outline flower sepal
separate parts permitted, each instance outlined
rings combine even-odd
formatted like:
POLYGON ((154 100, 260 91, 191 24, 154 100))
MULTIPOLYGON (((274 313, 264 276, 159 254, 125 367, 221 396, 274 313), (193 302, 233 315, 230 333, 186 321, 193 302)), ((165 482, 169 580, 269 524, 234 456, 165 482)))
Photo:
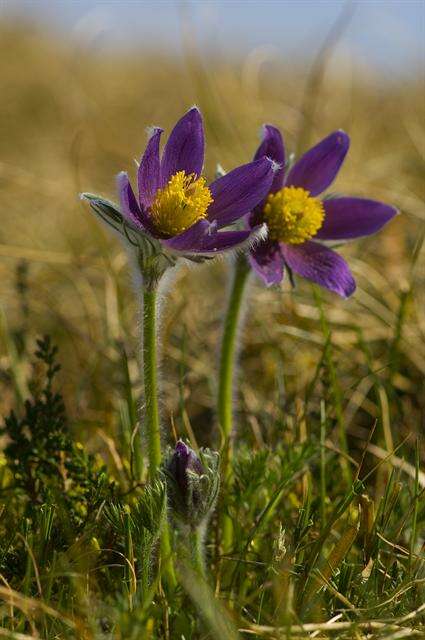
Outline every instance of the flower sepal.
POLYGON ((138 248, 144 253, 154 254, 163 252, 160 242, 156 239, 133 224, 127 218, 123 216, 119 208, 116 204, 109 200, 97 195, 89 193, 82 193, 80 198, 88 202, 91 208, 101 220, 107 224, 120 234, 133 246, 138 248))
POLYGON ((143 275, 144 284, 149 288, 155 284, 165 272, 167 268, 175 266, 177 258, 168 252, 164 252, 163 245, 155 238, 134 225, 128 218, 124 217, 116 204, 109 200, 94 194, 88 193, 81 193, 81 198, 89 203, 91 208, 98 217, 112 228, 124 238, 127 244, 131 246, 134 251, 140 271, 143 275))
POLYGON ((140 269, 145 274, 151 273, 153 279, 158 279, 165 272, 167 268, 175 266, 177 259, 181 257, 197 263, 202 263, 212 258, 208 255, 200 255, 182 252, 178 254, 166 249, 164 245, 157 238, 138 227, 122 214, 118 205, 113 202, 98 195, 85 192, 80 195, 81 199, 88 202, 93 212, 105 223, 122 236, 129 245, 135 249, 140 269))

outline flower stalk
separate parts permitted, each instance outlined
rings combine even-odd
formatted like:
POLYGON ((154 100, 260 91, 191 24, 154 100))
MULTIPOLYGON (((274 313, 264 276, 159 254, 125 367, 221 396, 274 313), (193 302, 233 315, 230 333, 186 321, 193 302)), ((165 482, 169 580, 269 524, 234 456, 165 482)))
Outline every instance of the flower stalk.
POLYGON ((157 326, 157 286, 150 287, 146 286, 143 289, 143 335, 142 348, 145 403, 145 427, 148 447, 149 463, 149 474, 151 479, 153 479, 161 462, 161 439, 158 394, 157 347, 156 324, 157 326))
POLYGON ((224 450, 228 454, 224 456, 223 465, 226 469, 226 460, 231 459, 231 439, 233 428, 233 411, 234 381, 238 331, 241 318, 241 311, 245 288, 250 271, 245 255, 241 254, 235 260, 233 279, 223 330, 220 357, 218 400, 218 416, 224 439, 224 450))
MULTIPOLYGON (((143 283, 143 328, 142 349, 145 407, 144 420, 149 462, 149 475, 152 482, 158 472, 162 457, 161 440, 161 432, 159 404, 157 334, 158 306, 157 302, 159 275, 153 270, 142 273, 143 283)), ((177 584, 172 558, 172 553, 168 523, 164 522, 160 540, 161 556, 164 567, 164 573, 171 588, 175 588, 177 584)))
MULTIPOLYGON (((231 465, 233 454, 234 399, 234 383, 237 354, 237 340, 242 317, 242 305, 246 286, 250 272, 250 267, 244 254, 240 254, 236 259, 234 267, 233 279, 224 324, 220 355, 218 401, 218 416, 223 435, 222 472, 224 484, 228 485, 231 480, 231 465)), ((232 543, 232 526, 230 518, 225 515, 222 522, 222 542, 224 551, 229 551, 232 543)))
POLYGON ((207 578, 205 563, 205 539, 206 527, 204 522, 190 529, 191 561, 193 568, 205 581, 207 578))

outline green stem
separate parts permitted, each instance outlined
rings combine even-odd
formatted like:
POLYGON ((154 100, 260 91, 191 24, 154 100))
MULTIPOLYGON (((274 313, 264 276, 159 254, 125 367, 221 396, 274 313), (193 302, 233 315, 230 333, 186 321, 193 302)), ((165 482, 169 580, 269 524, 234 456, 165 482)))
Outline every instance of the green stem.
POLYGON ((233 281, 225 320, 221 347, 219 381, 218 404, 218 414, 220 423, 225 439, 225 445, 228 449, 233 429, 233 388, 238 328, 244 291, 250 270, 249 266, 244 255, 237 257, 235 265, 233 281))
MULTIPOLYGON (((246 284, 250 273, 250 268, 245 256, 241 255, 236 259, 232 285, 224 324, 220 358, 218 401, 218 416, 224 439, 222 458, 222 470, 223 484, 228 487, 231 481, 231 462, 233 454, 232 438, 233 428, 233 415, 234 383, 238 330, 241 318, 242 303, 246 284)), ((232 548, 233 529, 231 519, 224 514, 222 521, 222 547, 224 552, 228 552, 232 548)))
POLYGON ((144 382, 145 408, 145 427, 147 435, 149 462, 149 472, 151 479, 154 477, 161 462, 161 448, 160 425, 158 397, 157 354, 157 338, 156 334, 157 314, 157 288, 144 288, 143 293, 143 360, 144 382))
POLYGON ((168 522, 164 522, 163 529, 161 535, 160 546, 161 552, 161 556, 163 560, 164 574, 169 585, 173 589, 175 589, 177 585, 177 580, 174 568, 172 557, 172 550, 169 531, 168 522))
POLYGON ((205 529, 205 525, 202 524, 198 526, 193 528, 190 533, 191 553, 191 557, 194 570, 206 581, 206 574, 204 550, 205 529))
MULTIPOLYGON (((143 286, 143 364, 145 407, 145 427, 148 446, 149 466, 149 473, 151 480, 155 477, 161 462, 161 439, 158 394, 158 370, 157 347, 157 283, 143 286)), ((171 587, 175 587, 177 583, 172 560, 172 555, 168 524, 165 522, 161 536, 161 554, 163 561, 165 575, 171 587)))

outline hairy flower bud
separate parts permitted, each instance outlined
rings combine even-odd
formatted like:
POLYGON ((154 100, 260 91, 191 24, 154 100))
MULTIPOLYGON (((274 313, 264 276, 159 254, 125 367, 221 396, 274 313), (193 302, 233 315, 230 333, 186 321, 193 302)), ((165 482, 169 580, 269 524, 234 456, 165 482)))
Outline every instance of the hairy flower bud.
POLYGON ((164 466, 164 472, 166 479, 170 506, 177 519, 189 526, 196 527, 208 519, 214 507, 218 495, 220 479, 219 474, 219 453, 206 449, 201 449, 198 456, 193 450, 182 441, 178 441, 174 450, 170 452, 164 466))

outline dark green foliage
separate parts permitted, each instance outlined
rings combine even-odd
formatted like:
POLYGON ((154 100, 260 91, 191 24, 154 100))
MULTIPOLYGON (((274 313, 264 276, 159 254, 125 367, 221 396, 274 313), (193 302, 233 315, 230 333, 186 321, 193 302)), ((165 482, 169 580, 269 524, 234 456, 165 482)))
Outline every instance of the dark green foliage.
POLYGON ((5 425, 0 431, 8 439, 4 452, 7 465, 12 475, 11 482, 9 487, 24 505, 23 515, 33 517, 41 505, 59 503, 66 511, 69 518, 69 526, 80 528, 85 525, 88 515, 88 505, 95 506, 93 500, 96 495, 98 501, 105 492, 105 467, 98 464, 94 457, 86 454, 82 446, 74 442, 70 435, 62 396, 53 389, 54 378, 61 368, 56 362, 57 347, 51 345, 50 338, 46 337, 37 341, 38 348, 35 354, 38 361, 35 368, 38 373, 31 381, 32 397, 25 401, 23 415, 19 418, 13 410, 5 420, 5 425))
MULTIPOLYGON (((419 476, 419 452, 409 474, 381 459, 374 467, 352 461, 350 472, 357 479, 349 484, 344 468, 346 458, 326 444, 326 433, 338 430, 336 392, 329 390, 319 412, 312 410, 308 421, 309 438, 301 442, 289 417, 281 416, 274 426, 265 414, 265 424, 274 430, 275 445, 258 447, 248 435, 235 449, 233 473, 220 495, 206 538, 206 562, 211 584, 199 582, 180 553, 185 534, 170 526, 180 584, 175 592, 164 583, 158 562, 159 534, 167 512, 165 485, 160 479, 144 484, 145 474, 136 485, 133 477, 113 472, 73 439, 62 398, 56 389, 56 350, 47 338, 39 341, 30 397, 19 411, 6 417, 2 433, 5 438, 0 527, 0 574, 23 597, 51 607, 45 611, 40 604, 25 613, 16 607, 13 620, 8 607, 0 608, 2 626, 24 634, 32 626, 47 640, 83 638, 89 640, 129 640, 170 638, 236 640, 238 628, 260 629, 257 637, 277 637, 276 627, 296 629, 300 622, 314 625, 339 615, 338 621, 350 624, 346 630, 323 637, 360 638, 369 620, 378 622, 375 637, 382 640, 390 635, 419 630, 423 617, 425 569, 420 547, 425 523, 423 478, 419 476), (220 514, 228 513, 234 528, 233 547, 226 555, 221 552, 220 514), (214 596, 213 586, 219 584, 219 599, 214 596)), ((320 367, 330 386, 336 383, 337 363, 328 341, 320 367)), ((131 468, 129 444, 117 442, 117 453, 123 461, 123 468, 131 468)), ((287 631, 287 638, 308 637, 287 631)))
POLYGON ((81 444, 75 442, 71 437, 62 396, 54 390, 54 380, 61 367, 56 361, 57 348, 52 345, 49 336, 37 341, 35 373, 30 385, 32 396, 25 401, 21 417, 13 411, 5 419, 1 434, 7 439, 4 451, 6 470, 2 494, 9 499, 3 520, 14 524, 2 545, 2 571, 16 579, 25 569, 26 560, 23 552, 23 539, 28 537, 40 543, 44 555, 66 549, 89 525, 103 501, 113 494, 114 487, 107 476, 106 467, 93 456, 86 454, 81 444))
POLYGON ((117 537, 117 542, 121 541, 123 555, 127 558, 131 558, 134 565, 134 577, 138 576, 145 598, 149 585, 149 580, 153 555, 166 514, 166 490, 163 482, 158 480, 146 486, 141 495, 126 503, 120 500, 113 501, 104 508, 104 517, 105 525, 113 530, 117 537))

